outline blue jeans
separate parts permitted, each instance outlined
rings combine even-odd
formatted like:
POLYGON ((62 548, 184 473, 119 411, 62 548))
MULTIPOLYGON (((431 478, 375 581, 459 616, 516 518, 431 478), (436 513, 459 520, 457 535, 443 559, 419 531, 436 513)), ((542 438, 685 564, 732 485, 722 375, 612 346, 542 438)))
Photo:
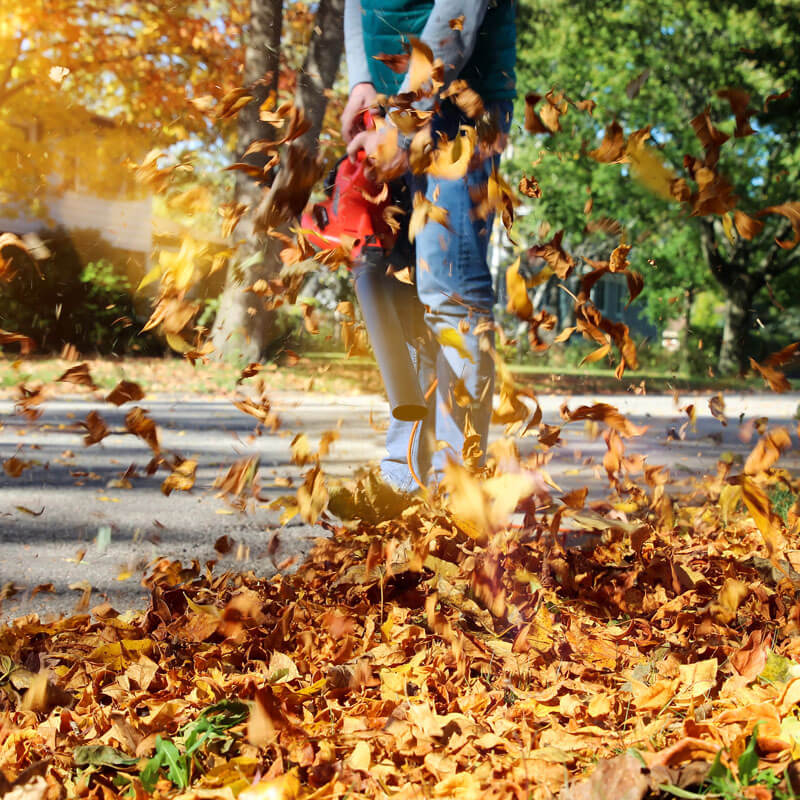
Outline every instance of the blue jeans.
MULTIPOLYGON (((485 187, 492 170, 497 167, 499 156, 485 159, 460 180, 445 180, 426 175, 408 177, 412 192, 422 192, 430 202, 449 211, 449 229, 430 220, 416 237, 416 289, 424 314, 401 313, 405 326, 404 335, 416 367, 423 392, 427 392, 435 378, 439 382, 428 403, 428 415, 414 431, 414 423, 391 419, 386 438, 387 455, 381 462, 381 475, 387 483, 404 492, 418 488, 409 468, 409 443, 411 439, 411 462, 422 483, 435 484, 441 479, 448 458, 461 462, 467 417, 479 436, 481 450, 485 455, 491 417, 494 382, 493 283, 487 259, 493 214, 482 220, 475 213, 476 187, 485 187), (439 339, 448 328, 459 332, 462 348, 439 344, 439 339), (419 319, 427 330, 421 332, 419 319)), ((469 123, 453 105, 444 104, 442 112, 433 120, 434 141, 439 130, 452 139, 457 133, 459 124, 469 123)), ((498 103, 492 110, 502 132, 510 128, 512 102, 498 103)))

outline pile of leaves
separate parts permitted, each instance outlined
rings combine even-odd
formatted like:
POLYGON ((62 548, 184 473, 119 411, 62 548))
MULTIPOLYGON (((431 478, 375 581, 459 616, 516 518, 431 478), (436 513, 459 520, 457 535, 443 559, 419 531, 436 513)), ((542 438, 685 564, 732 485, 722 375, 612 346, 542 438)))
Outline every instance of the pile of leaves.
POLYGON ((593 419, 605 425, 610 455, 605 464, 615 490, 608 500, 588 502, 586 488, 555 498, 531 462, 517 460, 507 439, 497 443, 481 480, 461 465, 450 465, 441 497, 420 497, 393 520, 342 524, 325 512, 319 463, 312 466, 304 491, 321 502, 320 523, 331 531, 295 573, 266 579, 253 574, 214 573, 213 566, 160 560, 146 579, 151 598, 146 611, 120 613, 106 604, 84 614, 48 623, 27 616, 0 631, 0 765, 7 796, 292 798, 355 797, 549 797, 562 790, 586 798, 615 783, 637 798, 649 793, 791 796, 792 765, 800 750, 800 606, 797 601, 800 561, 797 484, 775 464, 792 440, 786 429, 767 430, 737 475, 722 461, 716 475, 679 490, 665 470, 624 456, 618 433, 635 434, 635 426, 608 405, 561 411, 565 419, 593 419), (574 784, 596 761, 610 758, 587 784, 574 784))

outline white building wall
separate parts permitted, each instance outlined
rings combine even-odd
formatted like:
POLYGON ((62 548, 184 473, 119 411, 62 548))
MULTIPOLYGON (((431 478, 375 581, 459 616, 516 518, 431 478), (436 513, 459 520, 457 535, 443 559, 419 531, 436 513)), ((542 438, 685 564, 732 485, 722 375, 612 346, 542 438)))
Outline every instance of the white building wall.
POLYGON ((0 211, 0 232, 7 231, 22 234, 60 225, 67 229, 95 229, 111 246, 149 255, 152 249, 152 198, 136 201, 114 201, 67 190, 63 195, 50 198, 45 202, 49 219, 40 219, 24 216, 15 217, 7 216, 0 211))

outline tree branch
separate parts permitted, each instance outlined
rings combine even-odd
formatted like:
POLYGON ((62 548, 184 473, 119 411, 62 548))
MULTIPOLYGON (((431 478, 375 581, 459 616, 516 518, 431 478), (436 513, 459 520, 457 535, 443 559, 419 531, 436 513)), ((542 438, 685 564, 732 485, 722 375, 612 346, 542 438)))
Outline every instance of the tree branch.
POLYGON ((784 274, 797 265, 800 264, 800 247, 795 247, 794 252, 776 266, 773 265, 768 274, 771 277, 777 277, 784 274))
POLYGON ((716 238, 712 220, 705 218, 700 220, 700 242, 707 261, 716 280, 724 287, 729 286, 731 282, 730 275, 730 262, 723 258, 716 243, 716 238))
MULTIPOLYGON (((21 54, 25 38, 24 36, 19 39, 17 50, 11 59, 5 72, 5 75, 0 86, 4 89, 6 88, 12 76, 13 70, 17 63, 21 54)), ((0 94, 0 99, 5 99, 4 94, 0 94)))
POLYGON ((6 90, 4 93, 0 94, 0 104, 4 103, 16 94, 34 83, 34 79, 27 79, 6 90))

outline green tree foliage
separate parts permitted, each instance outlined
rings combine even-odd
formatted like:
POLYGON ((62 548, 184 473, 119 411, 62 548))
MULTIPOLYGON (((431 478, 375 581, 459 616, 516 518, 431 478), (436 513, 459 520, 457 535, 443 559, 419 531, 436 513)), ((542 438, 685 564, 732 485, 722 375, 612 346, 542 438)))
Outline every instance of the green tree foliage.
MULTIPOLYGON (((655 194, 631 178, 628 165, 598 163, 587 155, 599 145, 605 127, 617 120, 626 134, 650 125, 650 140, 667 166, 685 178, 684 155, 703 157, 703 149, 690 121, 707 108, 716 127, 731 138, 722 145, 718 170, 731 181, 739 209, 753 217, 765 208, 799 199, 800 133, 796 124, 800 86, 800 33, 792 20, 797 8, 793 1, 686 2, 631 0, 622 4, 599 0, 522 0, 520 11, 519 86, 542 95, 555 86, 573 100, 594 100, 598 104, 592 115, 572 107, 560 120, 561 132, 519 137, 513 162, 520 174, 535 174, 543 193, 521 226, 531 239, 542 221, 567 231, 565 241, 580 253, 606 258, 622 232, 633 247, 632 265, 645 275, 645 295, 651 315, 657 320, 683 313, 689 320, 692 303, 701 291, 716 290, 726 303, 718 366, 724 371, 745 369, 748 356, 759 354, 750 334, 757 329, 772 344, 781 342, 788 333, 790 286, 800 273, 800 249, 779 248, 774 239, 792 240, 791 223, 775 213, 758 218, 765 227, 751 242, 741 237, 729 215, 692 216, 689 206, 655 194), (750 95, 746 118, 737 121, 733 103, 718 91, 741 88, 750 95), (749 122, 755 133, 741 137, 749 122), (766 101, 794 88, 789 96, 766 101)), ((518 119, 523 118, 521 97, 518 119)))

